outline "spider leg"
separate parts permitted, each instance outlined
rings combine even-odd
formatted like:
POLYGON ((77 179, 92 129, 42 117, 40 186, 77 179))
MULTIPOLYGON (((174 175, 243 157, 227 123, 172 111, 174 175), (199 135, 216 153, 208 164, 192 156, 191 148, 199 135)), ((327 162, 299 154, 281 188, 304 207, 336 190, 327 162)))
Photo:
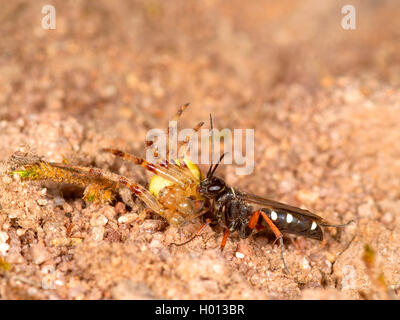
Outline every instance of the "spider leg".
MULTIPOLYGON (((180 106, 177 112, 173 118, 169 121, 178 121, 178 120, 184 111, 189 105, 189 103, 183 104, 185 105, 180 106)), ((168 125, 167 130, 167 144, 166 149, 167 147, 166 154, 167 160, 170 160, 169 155, 170 146, 169 143, 170 128, 168 125)), ((149 140, 145 140, 145 150, 154 145, 154 141, 149 140)), ((159 153, 157 148, 156 147, 153 151, 153 154, 154 158, 158 158, 159 153)), ((177 151, 178 152, 179 148, 177 151)))
POLYGON ((100 178, 106 180, 112 181, 118 185, 126 187, 133 193, 138 196, 138 198, 144 202, 148 208, 164 217, 162 206, 158 201, 149 191, 139 184, 138 184, 123 176, 113 173, 96 168, 91 168, 75 166, 68 166, 75 170, 79 170, 85 173, 94 178, 100 178))
MULTIPOLYGON (((189 103, 186 103, 180 107, 174 117, 171 121, 173 121, 177 122, 180 117, 185 110, 189 107, 189 103)), ((166 151, 166 155, 168 162, 170 159, 170 138, 169 140, 170 132, 170 126, 168 126, 167 131, 167 142, 166 151)))
POLYGON ((185 156, 187 152, 189 147, 189 143, 191 139, 200 129, 203 126, 204 122, 200 122, 193 128, 194 132, 190 135, 186 136, 185 140, 183 141, 179 141, 178 144, 178 149, 177 154, 179 159, 182 158, 182 160, 185 156))
MULTIPOLYGON (((167 142, 166 159, 159 162, 162 167, 168 167, 171 174, 178 178, 182 181, 188 179, 192 180, 193 176, 192 172, 187 168, 186 164, 182 161, 179 165, 175 163, 175 159, 170 159, 170 151, 171 147, 169 139, 170 132, 170 128, 168 125, 167 132, 167 142), (182 175, 187 176, 183 179, 182 175), (176 172, 173 175, 172 171, 176 172)), ((177 147, 177 159, 183 159, 187 152, 189 143, 194 134, 198 132, 204 123, 205 122, 200 122, 193 128, 194 132, 190 135, 186 136, 184 141, 179 141, 177 147)), ((178 121, 183 112, 186 110, 190 103, 186 103, 180 107, 175 115, 171 121, 178 121)), ((154 142, 145 140, 145 147, 146 149, 153 146, 154 142)), ((159 151, 156 147, 153 151, 154 158, 159 158, 159 151)), ((111 149, 107 149, 104 151, 112 152, 111 149)), ((127 160, 132 160, 124 158, 127 160)), ((176 182, 175 180, 172 182, 176 182)))
POLYGON ((288 274, 289 272, 288 268, 284 259, 283 250, 283 236, 282 234, 272 221, 267 215, 266 213, 261 210, 259 210, 254 213, 250 219, 248 226, 250 229, 254 229, 256 226, 259 219, 260 214, 265 221, 271 229, 275 235, 276 236, 276 240, 275 241, 279 240, 280 242, 281 256, 282 262, 283 260, 284 269, 288 274))
POLYGON ((88 173, 89 168, 71 165, 63 163, 57 163, 47 162, 41 159, 35 159, 25 159, 24 161, 14 162, 19 166, 23 166, 23 170, 16 170, 11 173, 17 173, 23 178, 31 180, 48 180, 56 182, 61 182, 73 184, 83 187, 86 187, 90 184, 97 184, 99 187, 112 189, 116 189, 116 184, 112 181, 98 177, 91 177, 88 173))
MULTIPOLYGON (((149 147, 153 146, 154 142, 155 141, 150 141, 146 140, 145 143, 145 149, 146 151, 149 147)), ((156 146, 153 151, 153 156, 156 160, 159 156, 159 152, 157 146, 156 146)))
POLYGON ((27 155, 18 154, 11 158, 11 164, 15 165, 20 168, 9 173, 18 174, 22 179, 35 180, 47 180, 57 182, 73 184, 85 188, 84 195, 85 201, 94 202, 111 202, 114 198, 115 194, 118 190, 117 183, 108 179, 90 176, 87 171, 83 170, 82 167, 73 166, 65 163, 53 163, 47 162, 38 157, 35 157, 27 155))
POLYGON ((116 156, 133 163, 139 165, 143 167, 147 170, 166 179, 170 181, 178 184, 184 187, 184 181, 182 181, 182 171, 178 170, 179 166, 172 165, 167 161, 162 162, 164 163, 158 164, 153 164, 149 162, 142 158, 137 157, 133 155, 117 149, 106 148, 101 151, 111 153, 116 156))

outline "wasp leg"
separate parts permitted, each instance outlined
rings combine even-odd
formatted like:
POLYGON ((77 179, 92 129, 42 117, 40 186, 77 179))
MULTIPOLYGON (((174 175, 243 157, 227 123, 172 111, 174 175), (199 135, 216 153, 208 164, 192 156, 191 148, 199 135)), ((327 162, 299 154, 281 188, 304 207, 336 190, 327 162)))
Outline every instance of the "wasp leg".
POLYGON ((225 246, 230 232, 229 233, 229 229, 226 228, 224 231, 223 239, 222 240, 220 245, 220 249, 222 252, 225 246))
POLYGON ((284 267, 285 272, 289 273, 289 270, 287 266, 284 258, 283 249, 283 236, 282 234, 272 221, 267 215, 266 213, 261 210, 259 210, 254 213, 250 219, 248 226, 250 229, 254 229, 256 226, 259 219, 260 214, 265 221, 271 229, 275 235, 276 236, 276 240, 274 241, 280 240, 281 257, 284 267))
POLYGON ((182 246, 190 242, 200 235, 205 229, 212 221, 211 219, 206 219, 205 223, 201 226, 197 232, 190 238, 188 240, 181 243, 172 243, 169 245, 182 246))

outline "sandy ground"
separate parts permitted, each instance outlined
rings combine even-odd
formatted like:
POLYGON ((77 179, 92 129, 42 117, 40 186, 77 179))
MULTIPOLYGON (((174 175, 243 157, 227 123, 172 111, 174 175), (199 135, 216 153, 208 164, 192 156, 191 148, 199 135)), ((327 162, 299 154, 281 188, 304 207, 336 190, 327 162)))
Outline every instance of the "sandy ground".
POLYGON ((400 298, 400 262, 400 103, 400 26, 398 1, 365 1, 357 5, 357 30, 345 31, 340 27, 342 1, 253 1, 244 5, 239 1, 96 1, 96 5, 83 1, 52 1, 57 11, 57 30, 42 30, 41 25, 43 1, 1 1, 0 50, 0 175, 0 297, 4 299, 332 299, 377 299, 400 298), (341 223, 353 219, 357 222, 341 230, 326 229, 323 243, 294 236, 285 240, 285 256, 291 274, 283 274, 278 246, 262 235, 244 240, 233 234, 222 254, 218 248, 222 235, 219 229, 207 228, 201 237, 182 247, 169 247, 170 243, 186 240, 201 224, 201 220, 179 228, 169 227, 158 215, 150 215, 142 225, 133 220, 143 208, 139 201, 129 206, 120 200, 108 205, 84 204, 80 188, 44 182, 25 182, 7 174, 9 157, 16 151, 29 147, 48 161, 62 161, 64 157, 74 164, 97 167, 128 176, 146 186, 150 177, 144 170, 97 152, 102 147, 117 147, 142 156, 145 133, 152 128, 164 128, 179 105, 188 101, 192 104, 182 118, 181 127, 189 127, 213 114, 216 128, 255 128, 255 170, 251 176, 235 176, 235 166, 222 166, 218 172, 229 183, 243 190, 309 209, 332 222, 341 223))

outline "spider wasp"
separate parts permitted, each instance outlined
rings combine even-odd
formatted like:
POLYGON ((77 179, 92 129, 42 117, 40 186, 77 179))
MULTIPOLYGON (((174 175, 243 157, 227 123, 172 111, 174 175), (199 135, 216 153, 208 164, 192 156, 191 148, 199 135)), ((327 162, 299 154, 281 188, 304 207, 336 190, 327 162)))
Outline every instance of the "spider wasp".
MULTIPOLYGON (((214 175, 225 154, 220 157, 218 162, 214 165, 212 160, 208 171, 206 177, 200 181, 198 191, 202 196, 210 201, 209 211, 204 223, 195 235, 188 240, 180 244, 174 245, 182 245, 187 243, 199 235, 207 225, 221 224, 224 229, 224 233, 220 247, 223 251, 230 233, 237 231, 240 238, 247 238, 251 235, 269 227, 273 232, 277 240, 280 240, 281 257, 285 271, 288 273, 288 269, 283 254, 283 234, 294 234, 321 241, 323 240, 323 236, 322 227, 333 227, 337 228, 345 226, 354 221, 351 220, 344 224, 331 224, 319 216, 307 210, 299 208, 241 191, 233 187, 227 185, 223 179, 214 175), (256 205, 259 209, 253 209, 256 205)), ((213 131, 212 118, 210 114, 212 153, 213 155, 213 131)))

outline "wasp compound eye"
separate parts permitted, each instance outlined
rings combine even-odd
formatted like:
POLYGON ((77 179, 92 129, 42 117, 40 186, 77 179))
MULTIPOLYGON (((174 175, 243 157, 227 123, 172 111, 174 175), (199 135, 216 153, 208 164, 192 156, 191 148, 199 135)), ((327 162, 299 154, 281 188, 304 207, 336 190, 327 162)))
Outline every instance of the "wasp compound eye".
POLYGON ((221 190, 223 188, 219 185, 215 185, 208 188, 210 189, 207 189, 211 192, 217 192, 221 190))

